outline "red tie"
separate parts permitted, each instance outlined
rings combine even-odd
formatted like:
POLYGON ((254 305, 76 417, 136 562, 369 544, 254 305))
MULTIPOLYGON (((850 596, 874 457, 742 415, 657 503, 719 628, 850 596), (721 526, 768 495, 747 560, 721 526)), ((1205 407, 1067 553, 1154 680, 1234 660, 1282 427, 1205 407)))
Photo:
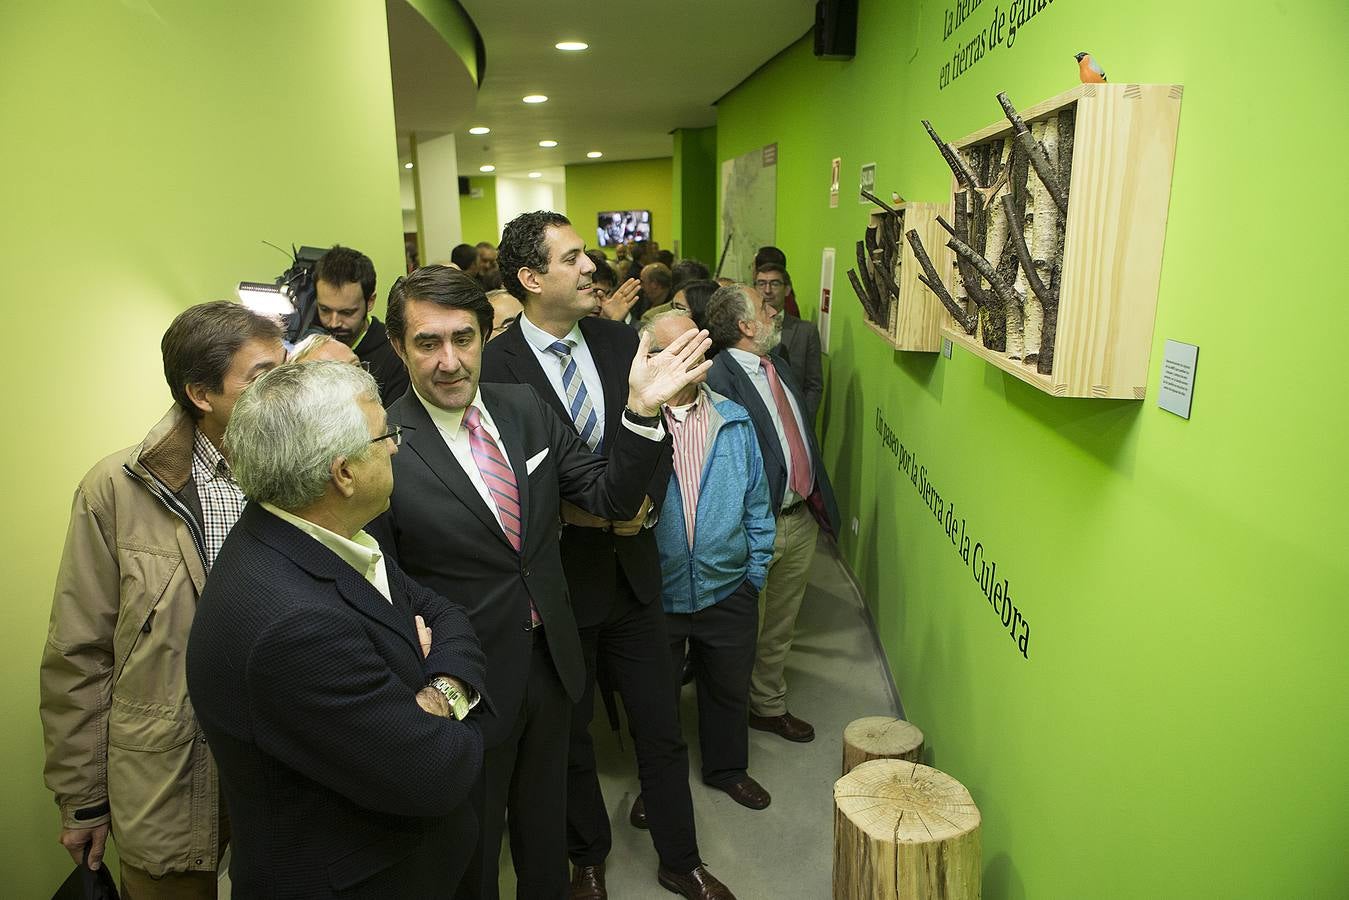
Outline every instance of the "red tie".
MULTIPOLYGON (((469 432, 471 454, 498 512, 498 518, 504 533, 513 548, 519 553, 522 545, 522 524, 518 488, 514 473, 496 441, 483 425, 479 411, 475 406, 469 406, 465 410, 463 421, 469 432)), ((531 626, 537 628, 541 623, 541 619, 531 599, 530 604, 531 626)))
POLYGON ((519 495, 514 473, 495 440, 482 424, 479 410, 472 405, 465 409, 463 423, 468 430, 472 456, 494 502, 503 531, 514 549, 518 552, 522 545, 519 495))
POLYGON ((787 441, 791 469, 790 488, 803 499, 808 498, 812 492, 814 481, 811 472, 808 453, 791 406, 771 359, 761 356, 760 363, 766 374, 787 441))

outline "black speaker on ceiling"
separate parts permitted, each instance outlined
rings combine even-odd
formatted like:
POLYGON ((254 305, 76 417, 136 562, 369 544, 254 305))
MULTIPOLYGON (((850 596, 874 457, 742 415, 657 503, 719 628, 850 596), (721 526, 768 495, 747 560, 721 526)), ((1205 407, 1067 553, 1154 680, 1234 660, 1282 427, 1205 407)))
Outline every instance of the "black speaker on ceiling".
POLYGON ((814 55, 826 59, 851 59, 855 56, 858 15, 858 0, 817 0, 814 33, 814 55))
POLYGON ((458 176, 458 194, 465 197, 471 193, 471 184, 469 178, 465 176, 458 176))

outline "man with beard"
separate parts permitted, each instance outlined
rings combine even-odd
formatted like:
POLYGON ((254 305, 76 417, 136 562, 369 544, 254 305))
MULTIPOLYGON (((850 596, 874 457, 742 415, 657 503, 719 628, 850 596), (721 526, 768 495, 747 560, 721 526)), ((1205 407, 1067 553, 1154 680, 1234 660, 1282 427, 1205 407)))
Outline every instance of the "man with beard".
POLYGON ((753 288, 741 283, 720 287, 707 303, 706 326, 715 346, 720 347, 707 380, 707 387, 745 407, 753 420, 769 485, 770 507, 776 514, 776 534, 772 558, 760 600, 760 629, 750 695, 750 726, 799 743, 814 740, 814 727, 788 712, 784 672, 819 530, 837 535, 838 510, 813 431, 809 426, 804 398, 784 360, 769 353, 781 342, 781 313, 753 288))
POLYGON ((369 257, 351 248, 335 245, 321 257, 315 265, 316 313, 320 325, 333 337, 350 347, 379 384, 381 402, 386 406, 403 395, 409 384, 407 373, 389 340, 384 325, 369 313, 375 303, 376 273, 369 257))

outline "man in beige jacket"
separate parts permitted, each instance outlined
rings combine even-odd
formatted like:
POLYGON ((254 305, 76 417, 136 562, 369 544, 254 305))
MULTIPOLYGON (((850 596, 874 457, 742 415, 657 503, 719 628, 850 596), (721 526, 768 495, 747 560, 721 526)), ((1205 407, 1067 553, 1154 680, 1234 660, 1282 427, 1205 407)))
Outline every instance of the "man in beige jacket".
POLYGON ((116 841, 122 865, 122 895, 128 899, 215 897, 217 863, 228 833, 215 768, 187 697, 185 652, 196 604, 212 562, 245 502, 221 451, 223 433, 236 400, 252 380, 285 360, 279 325, 238 305, 219 301, 191 307, 174 319, 161 341, 165 373, 175 405, 138 445, 111 455, 94 466, 76 489, 41 668, 41 711, 46 747, 45 777, 61 812, 60 841, 75 859, 99 866, 110 831, 116 841))

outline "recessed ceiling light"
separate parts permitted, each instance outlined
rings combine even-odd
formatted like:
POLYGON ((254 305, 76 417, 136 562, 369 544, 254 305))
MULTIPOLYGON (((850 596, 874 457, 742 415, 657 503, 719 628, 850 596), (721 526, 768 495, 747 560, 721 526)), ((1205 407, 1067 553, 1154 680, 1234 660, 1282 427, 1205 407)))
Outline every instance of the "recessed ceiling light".
POLYGON ((489 165, 483 165, 479 167, 479 171, 485 173, 489 173, 494 172, 496 167, 493 165, 487 164, 489 165))
POLYGON ((555 48, 562 51, 582 51, 588 49, 589 45, 587 43, 579 41, 563 41, 555 44, 555 48))
POLYGON ((404 164, 404 168, 409 170, 414 168, 414 164, 411 162, 409 162, 404 164))
POLYGON ((490 133, 491 129, 485 126, 474 126, 469 129, 469 133, 473 135, 482 135, 490 133))
POLYGON ((530 94, 532 95, 527 95, 522 98, 522 102, 529 104, 537 104, 546 102, 549 98, 545 95, 537 94, 530 94))
POLYGON ((542 177, 542 172, 534 171, 528 173, 528 178, 538 178, 542 177))
POLYGON ((553 148, 559 145, 556 140, 542 140, 538 142, 538 146, 545 148, 553 148))
POLYGON ((603 154, 601 151, 590 151, 587 153, 587 157, 592 159, 601 158, 603 154))

